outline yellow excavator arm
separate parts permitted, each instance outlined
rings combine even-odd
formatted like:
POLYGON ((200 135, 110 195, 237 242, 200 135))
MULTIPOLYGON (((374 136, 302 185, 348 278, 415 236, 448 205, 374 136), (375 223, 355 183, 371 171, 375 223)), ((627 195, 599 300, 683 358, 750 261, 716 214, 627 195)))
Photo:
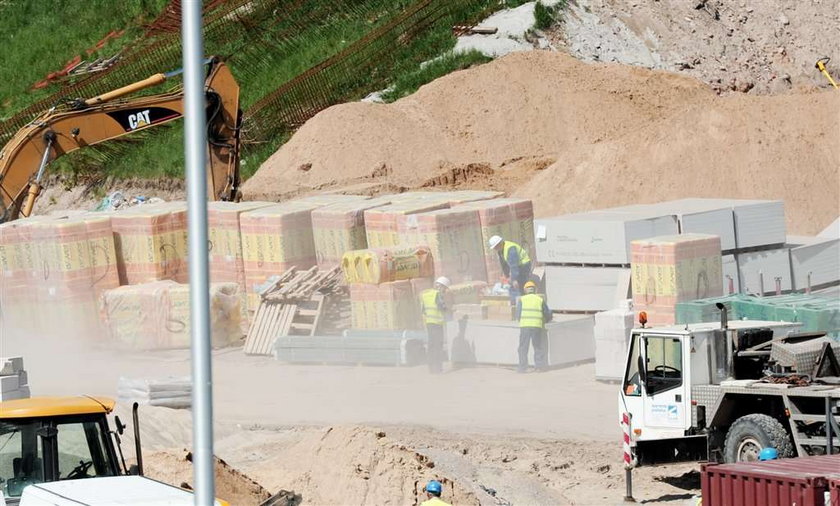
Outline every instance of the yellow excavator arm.
MULTIPOLYGON (((181 118, 184 110, 182 90, 130 99, 122 99, 127 95, 162 83, 180 71, 157 74, 146 79, 86 100, 79 100, 62 110, 50 109, 17 132, 0 153, 0 222, 30 216, 35 201, 41 191, 44 174, 48 163, 65 154, 89 146, 115 139, 181 118)), ((238 200, 240 179, 239 167, 241 112, 239 108, 239 87, 227 66, 217 58, 211 58, 205 84, 208 130, 208 199, 213 200, 238 200)))

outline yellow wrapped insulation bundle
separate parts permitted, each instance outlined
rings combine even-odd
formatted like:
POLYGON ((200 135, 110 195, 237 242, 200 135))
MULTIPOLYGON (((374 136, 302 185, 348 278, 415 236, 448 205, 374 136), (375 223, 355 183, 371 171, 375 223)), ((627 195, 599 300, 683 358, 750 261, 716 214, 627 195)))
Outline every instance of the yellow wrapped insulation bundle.
POLYGON ((348 284, 359 283, 374 284, 434 276, 434 265, 430 249, 425 246, 410 246, 404 247, 381 248, 349 251, 342 256, 341 267, 348 284))

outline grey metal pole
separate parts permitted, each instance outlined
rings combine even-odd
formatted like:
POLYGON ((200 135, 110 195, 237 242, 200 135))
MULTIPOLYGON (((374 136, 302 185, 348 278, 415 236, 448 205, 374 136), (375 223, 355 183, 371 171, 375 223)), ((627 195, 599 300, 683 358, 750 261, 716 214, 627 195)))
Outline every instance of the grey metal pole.
POLYGON ((182 0, 182 30, 184 81, 184 98, 186 174, 188 210, 188 249, 190 292, 192 371, 193 456, 195 504, 201 506, 213 505, 215 500, 213 449, 212 360, 210 335, 207 212, 207 197, 205 109, 202 27, 202 0, 182 0))

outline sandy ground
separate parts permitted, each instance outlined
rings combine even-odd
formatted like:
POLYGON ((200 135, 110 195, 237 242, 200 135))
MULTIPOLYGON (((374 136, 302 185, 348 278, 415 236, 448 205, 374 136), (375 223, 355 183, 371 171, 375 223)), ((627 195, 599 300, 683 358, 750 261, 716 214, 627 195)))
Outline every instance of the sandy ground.
POLYGON ((689 197, 784 199, 789 232, 807 235, 819 232, 840 214, 840 145, 836 141, 840 125, 840 95, 832 90, 775 95, 717 94, 711 88, 688 76, 615 64, 588 64, 554 51, 513 53, 490 63, 449 75, 392 104, 350 103, 328 108, 309 121, 243 185, 246 199, 278 199, 308 192, 380 188, 385 192, 406 188, 463 187, 500 189, 534 200, 536 215, 545 216, 605 207, 689 197))
MULTIPOLYGON (((594 367, 589 364, 537 374, 519 375, 512 370, 486 367, 463 369, 431 377, 423 367, 406 368, 287 365, 265 358, 246 357, 239 348, 214 352, 216 455, 270 491, 289 490, 301 496, 304 504, 413 504, 421 494, 422 483, 431 478, 445 479, 458 504, 618 504, 623 496, 620 435, 616 419, 616 386, 593 381, 594 367)), ((121 353, 97 348, 80 354, 72 343, 3 342, 3 354, 24 353, 34 395, 93 393, 113 396, 120 376, 147 378, 189 374, 189 352, 121 353), (53 353, 33 353, 47 346, 53 353)), ((182 460, 179 448, 190 447, 190 411, 145 407, 141 409, 143 445, 147 452, 165 451, 150 458, 159 467, 182 460)), ((638 470, 636 495, 650 500, 674 497, 678 505, 696 492, 696 476, 680 478, 692 465, 638 470)), ((179 485, 190 474, 180 465, 157 476, 179 485)), ((127 406, 120 406, 121 417, 128 421, 127 406)), ((126 453, 131 455, 131 437, 126 437, 126 453)))

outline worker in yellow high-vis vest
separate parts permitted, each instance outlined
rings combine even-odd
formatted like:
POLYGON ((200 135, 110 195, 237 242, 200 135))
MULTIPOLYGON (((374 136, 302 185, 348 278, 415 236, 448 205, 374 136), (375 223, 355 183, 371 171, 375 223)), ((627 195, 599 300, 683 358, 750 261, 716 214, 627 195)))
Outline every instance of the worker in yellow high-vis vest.
POLYGON ((499 236, 494 234, 488 241, 491 249, 497 252, 502 270, 505 276, 510 277, 510 294, 511 302, 515 301, 520 294, 525 283, 530 280, 532 269, 532 264, 528 251, 520 245, 512 241, 506 240, 499 236))
POLYGON ((543 297, 536 293, 536 285, 533 281, 529 281, 524 284, 525 294, 517 299, 516 314, 520 327, 520 337, 518 350, 519 360, 518 372, 523 373, 527 371, 528 361, 529 345, 533 345, 535 367, 539 372, 548 368, 547 353, 547 338, 545 330, 545 323, 551 320, 552 315, 543 297))
POLYGON ((444 334, 445 316, 447 309, 444 296, 451 284, 449 279, 445 277, 438 277, 434 284, 434 288, 428 289, 421 292, 421 308, 423 319, 427 332, 427 355, 429 371, 434 374, 442 372, 444 357, 444 334))

